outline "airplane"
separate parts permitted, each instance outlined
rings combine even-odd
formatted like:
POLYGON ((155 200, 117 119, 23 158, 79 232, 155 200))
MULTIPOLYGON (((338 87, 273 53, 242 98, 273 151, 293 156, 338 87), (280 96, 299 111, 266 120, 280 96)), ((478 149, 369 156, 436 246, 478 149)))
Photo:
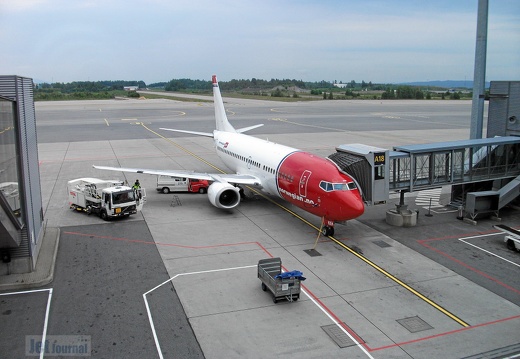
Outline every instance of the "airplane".
POLYGON ((365 210, 359 187, 354 179, 343 171, 331 160, 314 154, 244 134, 243 133, 262 126, 261 124, 239 129, 235 129, 228 120, 218 84, 217 77, 213 74, 212 79, 215 111, 216 129, 211 133, 161 128, 165 130, 209 137, 213 138, 217 154, 224 164, 235 173, 231 174, 215 174, 178 170, 163 170, 113 167, 92 165, 97 169, 200 179, 211 181, 207 193, 210 203, 217 208, 232 209, 240 204, 240 186, 248 185, 259 189, 266 194, 279 197, 304 210, 321 218, 321 235, 334 236, 334 223, 341 223, 361 216, 365 210))

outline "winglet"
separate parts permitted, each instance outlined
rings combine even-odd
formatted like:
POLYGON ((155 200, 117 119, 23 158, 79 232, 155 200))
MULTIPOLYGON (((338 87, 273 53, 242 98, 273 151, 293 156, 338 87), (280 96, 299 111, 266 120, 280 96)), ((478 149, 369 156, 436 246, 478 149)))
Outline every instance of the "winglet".
POLYGON ((213 75, 212 78, 213 89, 214 99, 215 113, 216 125, 216 129, 220 131, 233 132, 237 132, 229 122, 227 118, 217 79, 216 75, 213 75))

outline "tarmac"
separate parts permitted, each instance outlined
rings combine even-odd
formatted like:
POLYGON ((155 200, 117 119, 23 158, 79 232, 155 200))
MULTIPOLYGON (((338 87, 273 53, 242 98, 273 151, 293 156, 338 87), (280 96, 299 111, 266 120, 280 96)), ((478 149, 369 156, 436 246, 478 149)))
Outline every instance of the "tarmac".
POLYGON ((55 264, 59 246, 60 232, 59 228, 52 227, 50 228, 45 228, 40 250, 34 271, 29 273, 15 274, 0 276, 0 291, 9 291, 24 290, 43 287, 53 281, 55 264))
MULTIPOLYGON (((110 130, 143 137, 105 141, 45 142, 39 145, 46 228, 35 272, 0 277, 0 291, 19 291, 35 288, 51 289, 53 295, 27 294, 21 304, 3 297, 2 309, 13 328, 0 327, 3 333, 37 334, 44 325, 44 319, 37 316, 48 305, 48 335, 88 335, 91 339, 93 357, 155 358, 159 357, 258 358, 278 356, 305 358, 467 358, 514 357, 520 353, 517 331, 520 319, 520 278, 516 277, 519 255, 506 249, 500 234, 491 227, 498 221, 488 218, 471 225, 456 219, 458 213, 444 206, 447 190, 439 191, 439 205, 430 212, 419 194, 407 194, 406 203, 419 212, 416 228, 392 227, 385 222, 385 211, 394 208, 399 198, 393 195, 386 205, 367 207, 365 215, 345 225, 337 225, 335 238, 317 238, 318 219, 301 210, 251 192, 235 211, 222 211, 210 206, 206 195, 183 193, 166 195, 155 191, 155 176, 137 175, 147 192, 147 202, 142 212, 125 220, 107 221, 68 209, 64 188, 66 181, 76 177, 118 177, 133 182, 135 177, 92 169, 92 164, 129 167, 184 168, 204 172, 215 170, 187 154, 186 150, 201 156, 211 164, 221 166, 208 139, 191 137, 163 138, 150 134, 144 126, 176 127, 152 116, 144 124, 136 120, 114 123, 118 115, 112 114, 110 130), (259 258, 280 257, 285 268, 302 270, 306 279, 300 301, 274 304, 268 294, 262 291, 255 272, 259 258), (30 311, 32 320, 19 320, 30 311), (476 248, 501 256, 493 256, 476 248)), ((447 129, 433 128, 426 134, 415 128, 403 131, 367 131, 308 133, 273 133, 268 139, 325 155, 332 153, 334 144, 359 142, 386 148, 392 140, 401 143, 435 138, 458 139, 465 130, 456 128, 455 120, 445 121, 447 129)), ((89 119, 119 107, 146 106, 136 101, 121 105, 82 104, 74 113, 88 112, 89 119)), ((402 119, 409 102, 393 103, 387 108, 370 109, 371 116, 402 119)), ((23 357, 23 340, 13 334, 0 341, 1 351, 23 357)), ((205 104, 167 105, 186 112, 208 112, 199 118, 210 118, 212 109, 205 104)), ((499 223, 516 226, 520 223, 519 210, 505 209, 499 223)), ((414 126, 426 116, 416 108, 407 120, 414 126)), ((244 113, 256 104, 250 102, 228 107, 244 113)), ((43 130, 42 138, 52 138, 43 130)), ((358 105, 348 102, 349 110, 358 105)), ((343 113, 334 107, 332 113, 343 113)))

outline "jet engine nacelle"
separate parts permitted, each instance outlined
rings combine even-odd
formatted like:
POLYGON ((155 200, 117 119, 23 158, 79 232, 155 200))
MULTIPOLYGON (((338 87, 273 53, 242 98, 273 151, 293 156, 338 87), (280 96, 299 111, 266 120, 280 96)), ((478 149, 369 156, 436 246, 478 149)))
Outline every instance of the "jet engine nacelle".
POLYGON ((227 209, 231 209, 236 207, 240 202, 240 197, 239 188, 235 187, 229 183, 215 182, 208 187, 208 192, 207 192, 210 203, 214 206, 218 208, 227 209))

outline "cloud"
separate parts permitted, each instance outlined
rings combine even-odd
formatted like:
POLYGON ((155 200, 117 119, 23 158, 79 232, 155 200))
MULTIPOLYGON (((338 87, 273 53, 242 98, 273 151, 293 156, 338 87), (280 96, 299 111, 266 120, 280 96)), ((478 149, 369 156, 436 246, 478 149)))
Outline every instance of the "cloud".
MULTIPOLYGON (((350 2, 335 0, 320 2, 307 0, 291 1, 183 1, 153 0, 149 1, 91 0, 87 1, 41 0, 16 1, 0 0, 0 47, 9 54, 0 58, 0 68, 9 73, 27 71, 21 75, 59 81, 117 79, 141 79, 149 83, 181 77, 205 79, 217 70, 222 81, 234 78, 273 78, 289 77, 312 81, 342 79, 347 82, 352 79, 379 82, 471 78, 473 74, 477 3, 473 0, 424 2, 419 3, 403 0, 350 2)), ((518 41, 520 37, 520 2, 502 1, 490 4, 488 56, 488 74, 498 79, 518 78, 520 51, 518 41)))

